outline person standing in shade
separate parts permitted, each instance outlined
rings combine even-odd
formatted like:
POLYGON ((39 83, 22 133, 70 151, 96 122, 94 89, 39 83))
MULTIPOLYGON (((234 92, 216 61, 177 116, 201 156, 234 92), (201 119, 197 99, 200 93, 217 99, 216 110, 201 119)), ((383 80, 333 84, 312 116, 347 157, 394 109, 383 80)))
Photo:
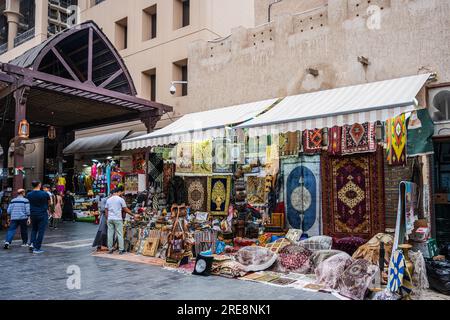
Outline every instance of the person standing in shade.
POLYGON ((52 223, 51 227, 53 227, 53 229, 57 229, 59 223, 62 217, 63 197, 63 193, 55 190, 54 194, 55 196, 55 204, 53 213, 52 218, 52 223))
POLYGON ((106 247, 108 246, 107 241, 107 223, 106 219, 105 214, 106 203, 109 198, 110 197, 103 196, 99 201, 99 208, 100 218, 98 230, 92 246, 97 248, 97 251, 101 251, 102 247, 106 247))
POLYGON ((41 190, 41 182, 37 181, 33 181, 32 184, 33 190, 26 196, 30 203, 30 213, 32 229, 31 236, 31 242, 30 251, 37 254, 44 253, 41 249, 42 242, 44 238, 45 231, 48 224, 48 212, 51 201, 50 197, 47 192, 41 190))
POLYGON ((7 212, 10 217, 11 221, 7 234, 4 249, 9 249, 17 229, 17 227, 20 227, 22 242, 22 247, 27 246, 28 240, 28 231, 27 227, 30 223, 30 205, 29 200, 25 198, 25 189, 18 189, 18 196, 14 199, 13 199, 8 207, 7 212))
POLYGON ((122 210, 131 215, 131 210, 127 208, 125 201, 121 196, 123 192, 121 189, 114 189, 111 197, 106 201, 105 212, 105 216, 107 219, 107 231, 108 245, 109 253, 112 254, 114 250, 113 249, 114 234, 116 234, 118 239, 119 249, 119 254, 124 254, 123 222, 122 210))
POLYGON ((68 220, 74 222, 76 222, 76 217, 73 208, 75 204, 75 200, 73 196, 71 195, 70 191, 66 191, 65 195, 63 199, 63 210, 62 217, 63 215, 63 220, 68 220))

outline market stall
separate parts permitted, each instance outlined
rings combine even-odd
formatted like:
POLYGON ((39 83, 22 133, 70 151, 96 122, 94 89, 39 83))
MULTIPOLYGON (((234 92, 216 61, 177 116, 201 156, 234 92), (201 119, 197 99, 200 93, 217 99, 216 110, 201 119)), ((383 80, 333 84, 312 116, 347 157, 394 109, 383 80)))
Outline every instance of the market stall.
POLYGON ((433 152, 433 124, 426 109, 419 107, 416 98, 430 75, 419 75, 410 77, 300 95, 186 115, 165 128, 144 136, 123 141, 122 150, 151 148, 152 159, 148 164, 154 182, 147 198, 135 212, 139 214, 126 225, 128 250, 136 254, 164 259, 166 267, 173 267, 203 275, 211 274, 310 290, 322 290, 351 299, 405 299, 418 296, 428 285, 424 257, 431 259, 435 256, 431 234, 431 219, 430 156, 433 152))

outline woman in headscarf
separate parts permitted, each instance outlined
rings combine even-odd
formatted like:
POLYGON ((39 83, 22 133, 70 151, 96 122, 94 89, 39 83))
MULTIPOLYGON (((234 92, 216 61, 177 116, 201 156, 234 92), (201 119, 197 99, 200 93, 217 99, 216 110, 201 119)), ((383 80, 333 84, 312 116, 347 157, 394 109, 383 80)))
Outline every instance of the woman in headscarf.
POLYGON ((107 220, 105 216, 105 208, 108 197, 102 195, 99 202, 98 209, 99 207, 100 216, 100 220, 98 230, 92 246, 97 247, 97 251, 101 251, 102 247, 107 247, 107 220))

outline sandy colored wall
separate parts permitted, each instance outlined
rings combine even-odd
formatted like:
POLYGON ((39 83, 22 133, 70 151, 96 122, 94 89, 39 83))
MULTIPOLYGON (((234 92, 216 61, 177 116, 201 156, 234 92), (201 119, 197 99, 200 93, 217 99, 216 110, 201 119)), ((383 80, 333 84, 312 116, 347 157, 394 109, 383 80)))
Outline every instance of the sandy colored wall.
POLYGON ((434 71, 438 74, 439 82, 450 81, 450 52, 447 47, 450 42, 450 1, 432 0, 373 0, 371 4, 379 5, 381 18, 379 29, 368 29, 367 5, 355 5, 361 1, 351 0, 329 0, 327 7, 302 15, 289 15, 280 17, 271 23, 250 29, 240 28, 235 29, 231 37, 215 43, 199 41, 191 45, 189 56, 191 77, 191 93, 187 108, 203 110, 210 108, 231 105, 270 98, 382 80, 434 71), (366 67, 357 61, 358 56, 366 56, 371 64, 366 67), (319 72, 319 77, 314 77, 306 73, 306 68, 316 68, 319 72))

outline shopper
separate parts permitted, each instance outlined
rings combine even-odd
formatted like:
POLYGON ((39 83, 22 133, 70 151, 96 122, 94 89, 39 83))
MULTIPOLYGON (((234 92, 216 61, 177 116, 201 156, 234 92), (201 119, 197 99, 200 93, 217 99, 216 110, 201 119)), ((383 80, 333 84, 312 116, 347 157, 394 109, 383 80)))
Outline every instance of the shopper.
POLYGON ((27 246, 28 240, 28 229, 27 227, 30 223, 30 204, 29 200, 25 198, 25 189, 20 189, 17 191, 18 195, 15 199, 13 199, 8 207, 7 212, 10 217, 11 222, 7 233, 4 249, 9 249, 16 232, 18 226, 20 227, 22 243, 22 247, 27 246))
POLYGON ((45 183, 42 187, 42 190, 48 194, 50 198, 50 200, 48 212, 48 225, 51 227, 53 224, 53 215, 55 207, 55 197, 51 190, 51 189, 50 185, 46 184, 45 183))
POLYGON ((105 214, 106 203, 109 198, 110 197, 102 196, 99 201, 99 208, 100 218, 98 230, 92 246, 97 247, 97 251, 101 251, 102 247, 107 247, 108 245, 107 234, 108 236, 107 227, 107 220, 105 214))
POLYGON ((55 190, 54 192, 55 200, 55 204, 53 213, 52 218, 52 223, 51 227, 53 227, 53 229, 57 229, 59 223, 62 217, 63 197, 63 193, 55 190))
POLYGON ((41 249, 42 242, 44 238, 45 231, 48 224, 48 212, 51 201, 50 197, 47 192, 41 190, 41 182, 37 181, 33 181, 32 184, 33 190, 27 196, 30 203, 30 213, 32 229, 31 236, 31 243, 30 250, 34 253, 39 254, 44 252, 41 249))
POLYGON ((73 207, 74 207, 75 203, 74 197, 71 195, 70 191, 66 191, 65 195, 63 199, 63 211, 62 216, 63 214, 63 219, 66 220, 76 222, 76 218, 73 207))
POLYGON ((119 254, 124 254, 123 222, 122 210, 123 211, 131 215, 131 210, 127 208, 126 204, 123 198, 121 197, 123 193, 123 189, 115 189, 112 196, 107 200, 105 210, 105 215, 107 219, 107 223, 108 245, 109 253, 112 254, 114 250, 113 251, 113 246, 114 234, 116 234, 118 239, 119 249, 119 254))

